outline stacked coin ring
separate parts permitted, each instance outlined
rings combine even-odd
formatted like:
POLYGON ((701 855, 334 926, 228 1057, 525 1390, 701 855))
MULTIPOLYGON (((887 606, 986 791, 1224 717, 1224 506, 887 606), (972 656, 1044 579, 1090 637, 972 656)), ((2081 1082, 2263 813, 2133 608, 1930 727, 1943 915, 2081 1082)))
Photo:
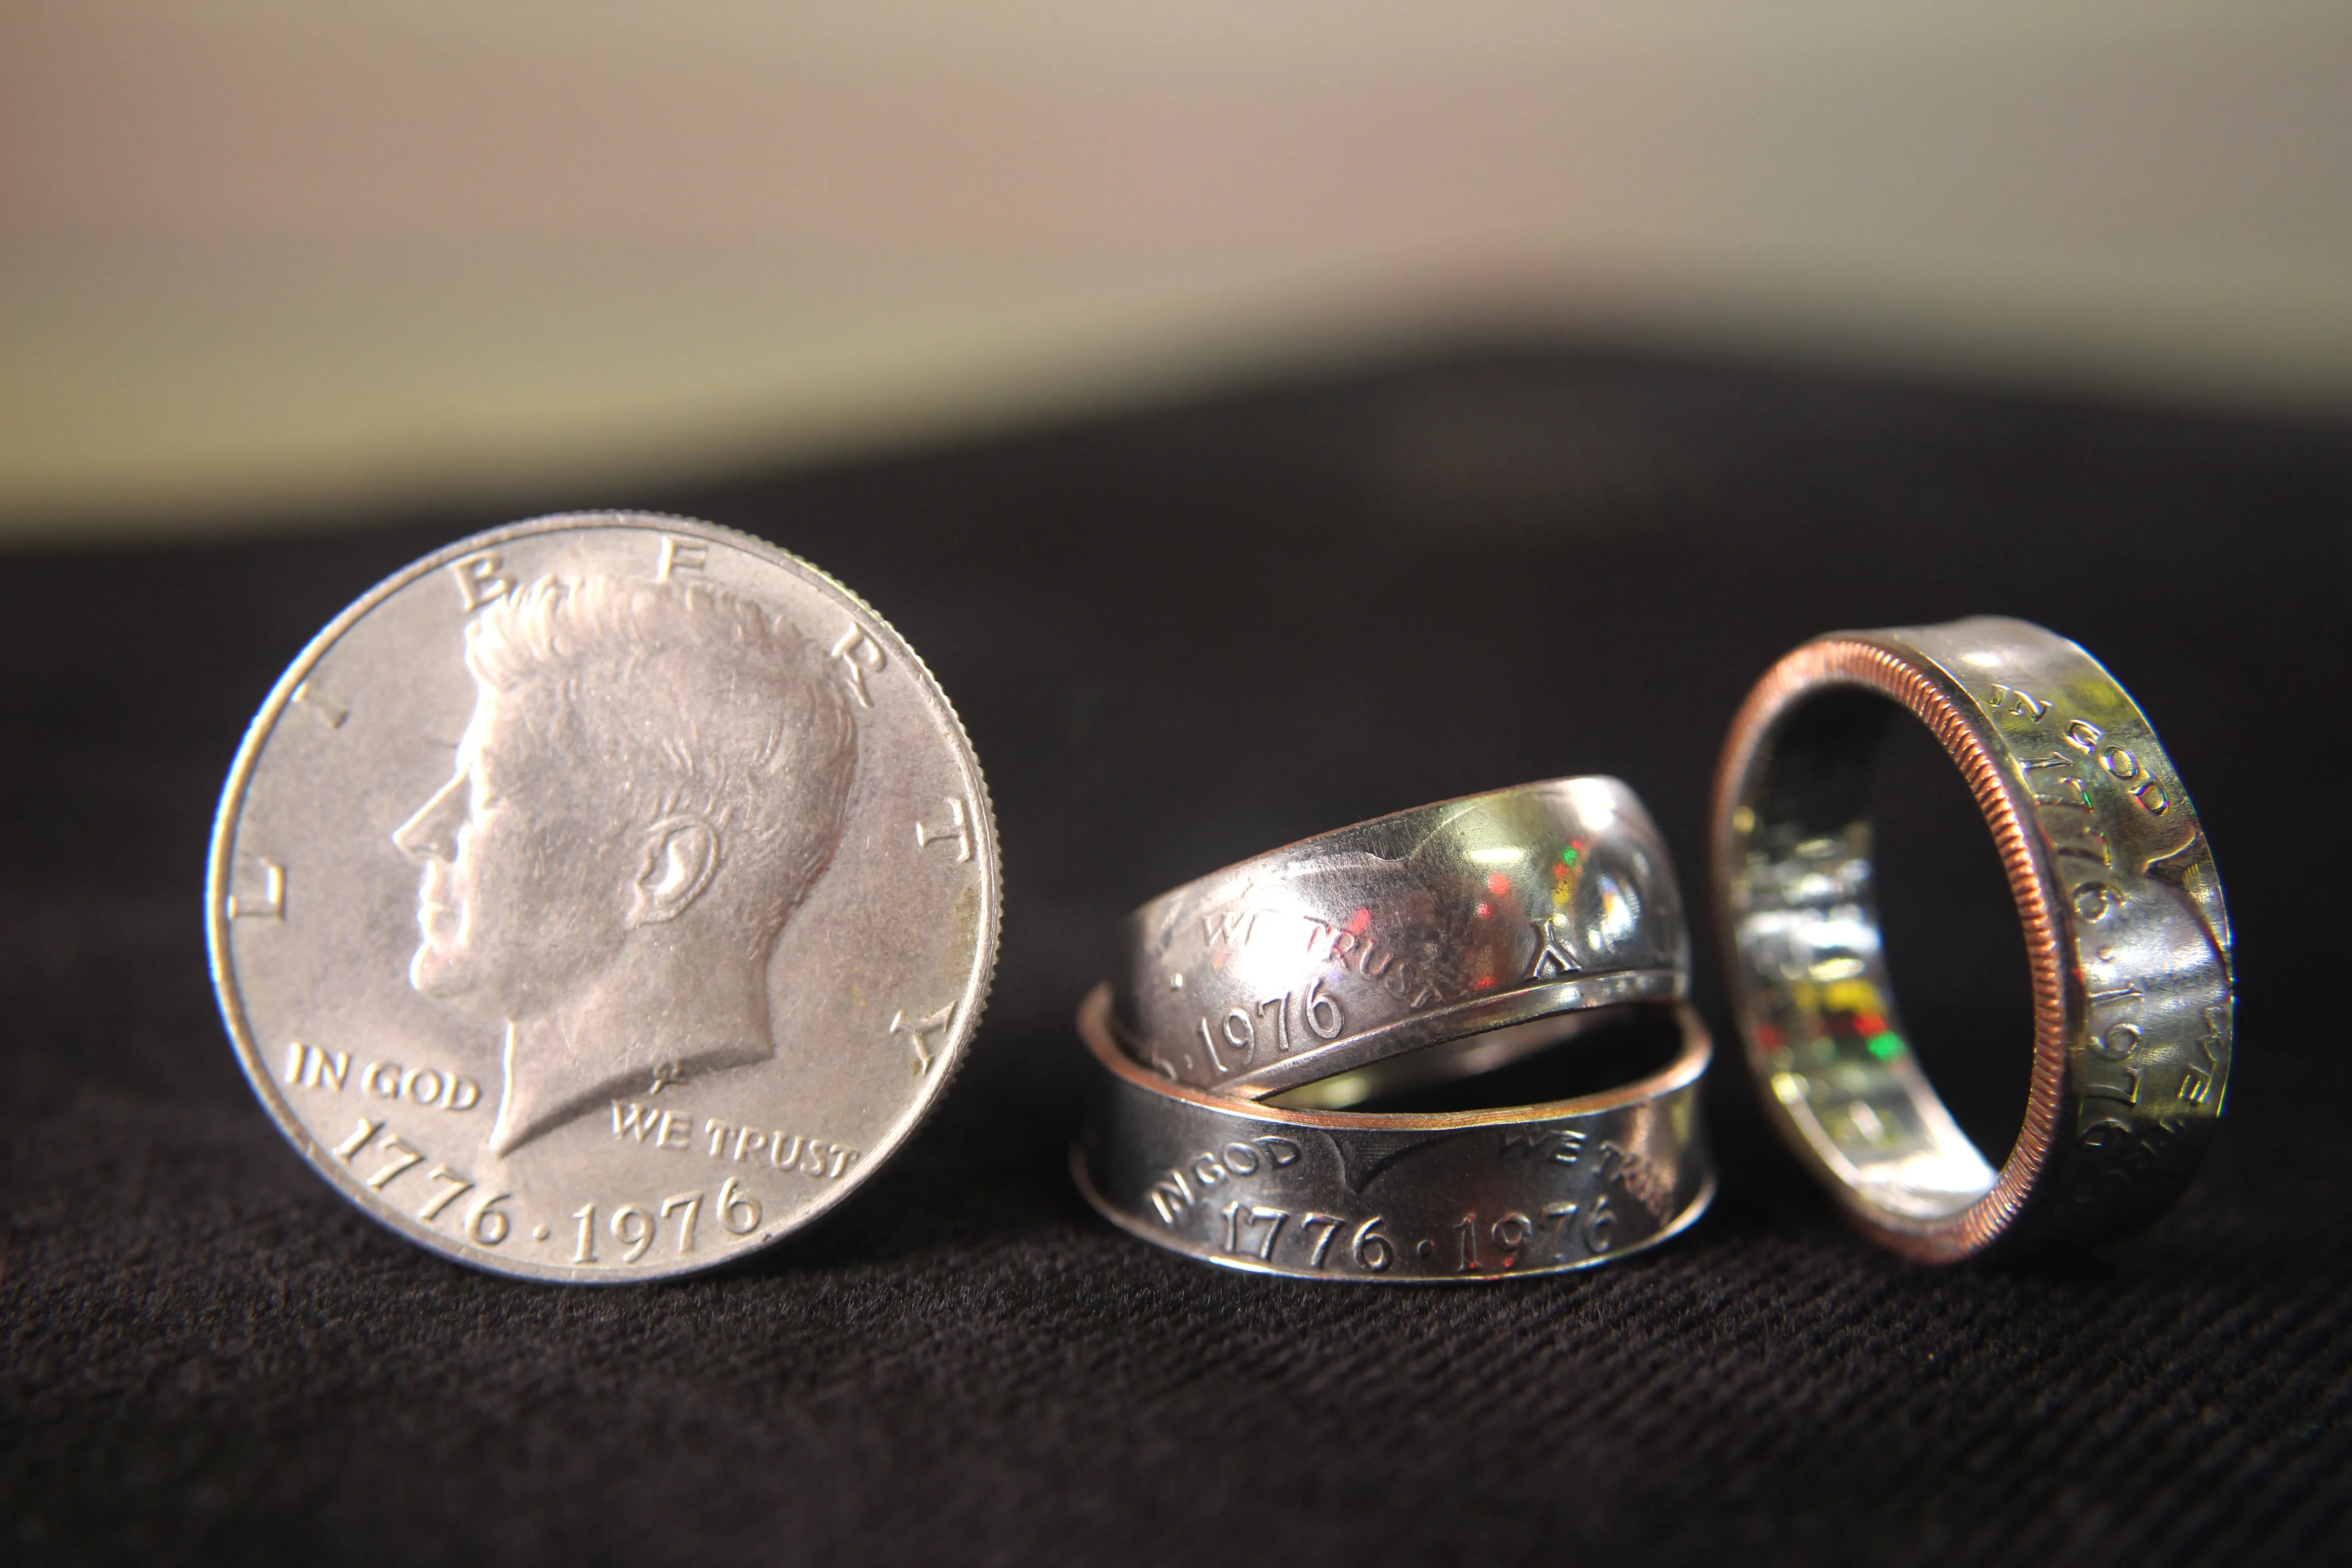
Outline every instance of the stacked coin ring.
POLYGON ((1373 1282, 1486 1279, 1584 1268, 1657 1244, 1696 1221, 1715 1190, 1697 1098, 1711 1045, 1683 995, 1688 938, 1664 846, 1633 794, 1614 779, 1580 778, 1531 784, 1399 813, 1279 849, 1181 888, 1139 910, 1129 924, 1127 968, 1087 999, 1078 1031, 1102 1070, 1097 1112, 1072 1157, 1075 1179, 1094 1206, 1131 1234, 1207 1262, 1254 1272, 1373 1282), (1546 1104, 1447 1112, 1355 1112, 1340 1108, 1382 1089, 1485 1070, 1558 1042, 1623 1003, 1673 1003, 1680 1041, 1673 1062, 1637 1083, 1546 1104))

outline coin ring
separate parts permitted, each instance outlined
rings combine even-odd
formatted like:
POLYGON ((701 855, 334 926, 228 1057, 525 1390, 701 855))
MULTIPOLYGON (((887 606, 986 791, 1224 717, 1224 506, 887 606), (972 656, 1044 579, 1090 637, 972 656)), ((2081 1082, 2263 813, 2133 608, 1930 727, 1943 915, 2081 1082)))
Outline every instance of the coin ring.
MULTIPOLYGON (((997 947, 1002 879, 993 814, 979 766, 950 705, 916 654, 865 602, 809 563, 748 535, 697 521, 635 511, 537 518, 465 539, 408 565, 348 606, 295 658, 249 727, 222 795, 208 868, 206 927, 216 993, 244 1071, 287 1139, 348 1201, 405 1238, 465 1264, 517 1277, 567 1283, 625 1283, 681 1275, 739 1260, 841 1204, 914 1132, 960 1067, 987 994, 997 947), (614 1099, 606 1139, 604 1104, 508 1129, 498 1057, 452 1059, 450 1009, 424 993, 410 965, 361 963, 306 924, 415 945, 427 915, 406 835, 430 810, 398 820, 446 777, 467 707, 484 712, 482 676, 457 654, 497 592, 602 577, 657 597, 671 580, 713 590, 671 596, 763 620, 717 637, 790 650, 805 700, 850 713, 855 757, 829 850, 811 829, 795 894, 766 951, 769 1033, 747 1037, 750 1060, 663 1066, 614 1099), (292 864, 267 840, 268 812, 313 797, 349 797, 359 830, 295 838, 319 865, 292 864), (559 1203, 513 1177, 531 1162, 573 1190, 559 1203), (357 761, 308 773, 299 758, 357 743, 357 761), (623 1100, 660 1128, 660 1142, 623 1134, 623 1100), (379 1131, 347 1158, 352 1120, 379 1131), (463 615, 428 605, 419 595, 461 595, 463 615), (646 1226, 658 1237, 621 1268, 646 1226)), ((644 918, 679 929, 700 896, 702 929, 725 931, 727 860, 714 853, 700 880, 669 879, 668 903, 644 918)), ((661 679, 657 637, 631 691, 687 712, 695 694, 661 679)), ((756 680, 692 722, 760 713, 756 680)), ((711 949, 677 972, 703 984, 728 971, 711 949)), ((798 784, 809 763, 780 751, 777 773, 798 784)), ((707 1003, 690 985, 679 994, 691 1014, 707 1003)))
POLYGON ((1681 998, 1689 969, 1687 930, 1667 850, 1636 795, 1615 778, 1582 777, 1545 781, 1421 806, 1311 837, 1194 880, 1143 905, 1127 921, 1111 1027, 1132 1057, 1176 1081, 1250 1100, 1284 1092, 1432 1045, 1564 1012, 1681 998))
POLYGON ((1938 626, 1828 634, 1794 649, 1763 676, 1733 721, 1717 774, 1712 825, 1714 889, 1744 1051, 1769 1119, 1865 1235, 1910 1258, 1944 1263, 2001 1248, 2102 1240, 2144 1227, 2169 1207, 2196 1169, 2222 1109, 2232 1046, 2232 941, 2218 874, 2197 813, 2147 718, 2114 678, 2077 644, 2022 620, 1976 616, 1938 626), (1907 1046, 1880 947, 1864 785, 1878 727, 1899 708, 1927 725, 1963 775, 1993 837, 2024 931, 2034 1016, 2032 1081, 2020 1134, 1997 1172, 1953 1122, 1907 1046))
POLYGON ((1212 1265, 1254 1273, 1368 1284, 1488 1281, 1577 1270, 1626 1258, 1680 1234, 1705 1213, 1717 1184, 1699 1100, 1711 1049, 1706 1028, 1686 1003, 1675 1006, 1683 1042, 1675 1062, 1649 1078, 1601 1094, 1515 1108, 1438 1114, 1313 1111, 1248 1101, 1174 1083, 1132 1061, 1110 1033, 1111 990, 1101 985, 1081 1005, 1077 1029, 1098 1067, 1095 1112, 1070 1153, 1073 1177, 1090 1205, 1115 1225, 1143 1240, 1212 1265))

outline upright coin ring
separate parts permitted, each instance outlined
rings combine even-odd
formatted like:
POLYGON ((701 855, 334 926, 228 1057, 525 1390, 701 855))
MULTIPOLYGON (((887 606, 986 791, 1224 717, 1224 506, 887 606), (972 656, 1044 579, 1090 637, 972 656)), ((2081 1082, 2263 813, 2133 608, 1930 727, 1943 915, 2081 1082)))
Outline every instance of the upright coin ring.
POLYGON ((1829 634, 1794 649, 1763 677, 1734 721, 1717 777, 1713 826, 1714 879, 1745 1053, 1771 1118, 1868 1235, 1911 1258, 1947 1262, 2009 1245, 2096 1240, 2140 1228, 2169 1207, 2193 1173, 2221 1110, 2231 1055, 2233 986, 2231 931, 2212 856, 2189 798, 2144 714, 2102 666, 2077 645, 2025 621, 1981 616, 1935 626, 1829 634), (1924 721, 1961 771, 1995 839, 2025 931, 2035 1020, 2031 1091, 2017 1142, 1997 1172, 1953 1122, 1906 1045, 1881 950, 1864 783, 1890 702, 1924 721))
POLYGON ((842 1201, 896 1150, 940 1096, 976 1025, 994 962, 1001 894, 993 817, 976 759, 946 698, 911 649, 863 602, 809 564, 749 536, 687 519, 613 511, 539 518, 463 541, 406 567, 351 605, 295 659, 254 721, 225 786, 213 841, 206 910, 213 973, 225 1020, 252 1086, 285 1136, 343 1197, 406 1239, 470 1266, 551 1282, 626 1282, 704 1269, 768 1245, 842 1201))
POLYGON ((1150 1242, 1222 1267, 1294 1278, 1393 1282, 1489 1280, 1582 1268, 1649 1247, 1684 1230, 1704 1213, 1716 1185, 1698 1100, 1711 1047, 1688 1005, 1677 1005, 1682 1049, 1662 1072, 1607 1093, 1517 1108, 1438 1114, 1315 1111, 1254 1103, 1171 1082, 1131 1059, 1111 1035, 1109 987, 1102 986, 1080 1010, 1079 1031, 1099 1068, 1097 1108, 1072 1157, 1074 1176, 1088 1201, 1112 1223, 1150 1242))
POLYGON ((1633 791, 1613 778, 1586 777, 1549 781, 1426 805, 1310 838, 1196 880, 1145 905, 1130 918, 1109 1027, 1136 1060, 1185 1086, 1250 1100, 1272 1095, 1440 1042, 1570 1011, 1681 997, 1688 968, 1687 931, 1664 845, 1633 791))

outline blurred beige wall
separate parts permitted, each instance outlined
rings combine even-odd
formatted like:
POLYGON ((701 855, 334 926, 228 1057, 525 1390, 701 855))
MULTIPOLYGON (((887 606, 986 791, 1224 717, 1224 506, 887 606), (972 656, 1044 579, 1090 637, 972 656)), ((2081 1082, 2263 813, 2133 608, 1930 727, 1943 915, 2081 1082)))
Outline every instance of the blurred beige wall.
POLYGON ((596 0, 0 4, 0 536, 263 525, 408 497, 472 501, 565 485, 591 503, 679 476, 1039 419, 1452 331, 1493 327, 1846 359, 2139 396, 2352 412, 2352 7, 2342 0, 1662 3, 1052 3, 795 5, 596 0))

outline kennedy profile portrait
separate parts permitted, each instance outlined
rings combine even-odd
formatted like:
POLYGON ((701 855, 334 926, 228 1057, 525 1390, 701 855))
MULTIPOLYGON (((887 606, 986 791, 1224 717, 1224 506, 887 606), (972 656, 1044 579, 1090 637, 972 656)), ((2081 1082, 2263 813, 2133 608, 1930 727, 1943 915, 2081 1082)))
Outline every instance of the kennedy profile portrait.
POLYGON ((820 652, 788 621, 745 599, 702 584, 593 576, 541 579, 497 597, 467 626, 464 654, 477 698, 446 783, 392 835, 394 845, 422 868, 410 983, 416 991, 503 1029, 504 1086, 488 1143, 500 1155, 625 1091, 772 1058, 768 965, 788 921, 830 862, 840 840, 857 752, 852 708, 820 652))

